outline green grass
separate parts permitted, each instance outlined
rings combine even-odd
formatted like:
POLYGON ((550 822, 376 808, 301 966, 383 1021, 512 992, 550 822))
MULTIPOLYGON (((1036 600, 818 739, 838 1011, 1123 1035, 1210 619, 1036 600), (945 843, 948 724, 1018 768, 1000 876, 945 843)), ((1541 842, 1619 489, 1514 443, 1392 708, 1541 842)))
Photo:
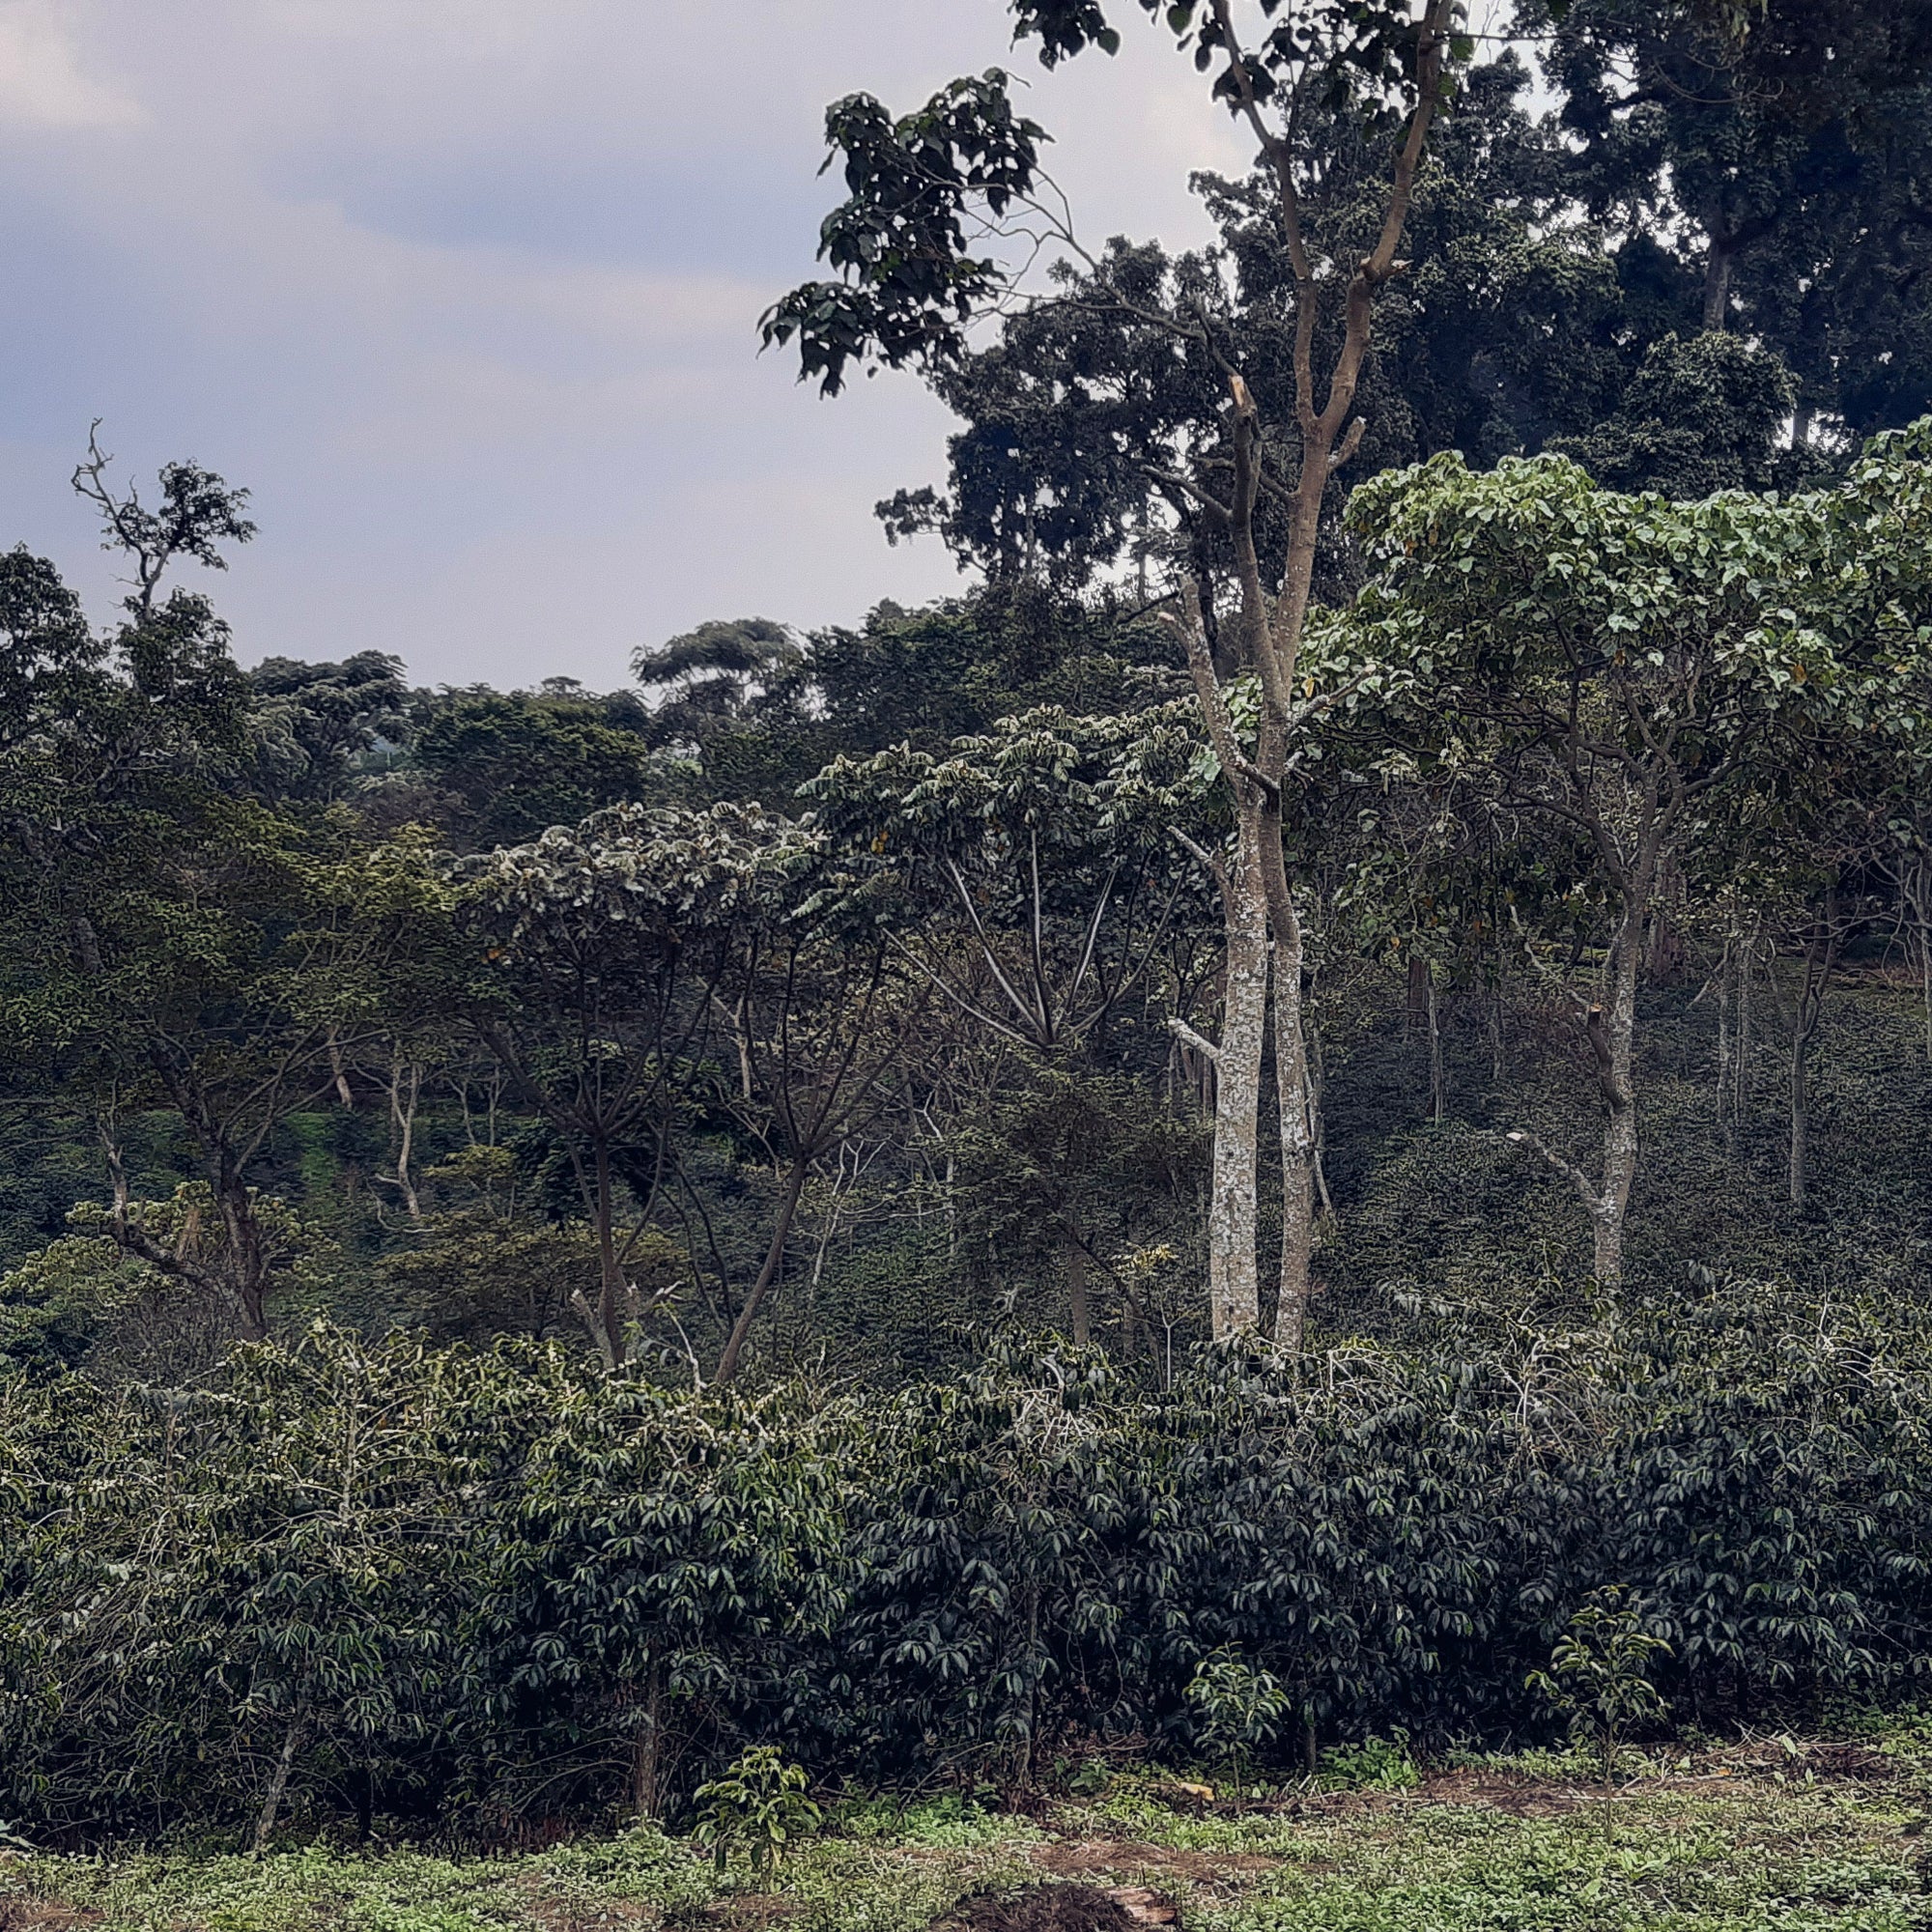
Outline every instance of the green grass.
POLYGON ((1150 1885, 1174 1898, 1190 1932, 1757 1932, 1757 1927, 1888 1932, 1932 1927, 1932 1741, 1922 1728, 1895 1728, 1851 1751, 1781 1741, 1672 1753, 1606 1800, 1578 1762, 1556 1754, 1457 1760, 1406 1784, 1389 1773, 1390 1752, 1328 1756, 1321 1778, 1236 1809, 1191 1801, 1161 1774, 1130 1770, 1094 1796, 1052 1804, 1043 1826, 951 1797, 903 1807, 879 1800, 834 1805, 834 1827, 786 1861, 768 1894, 753 1894, 748 1870, 720 1877, 696 1848, 649 1828, 516 1858, 456 1861, 400 1850, 363 1857, 316 1845, 264 1859, 152 1854, 102 1859, 0 1855, 0 1927, 9 1932, 588 1932, 604 1927, 651 1932, 918 1932, 969 1894, 1056 1881, 1150 1885))

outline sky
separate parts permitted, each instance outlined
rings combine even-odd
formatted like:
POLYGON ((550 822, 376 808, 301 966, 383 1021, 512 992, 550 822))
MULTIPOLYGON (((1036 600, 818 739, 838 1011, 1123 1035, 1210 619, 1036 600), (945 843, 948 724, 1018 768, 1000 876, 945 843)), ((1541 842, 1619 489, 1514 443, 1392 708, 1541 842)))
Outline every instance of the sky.
POLYGON ((211 585, 243 661, 391 650, 420 683, 524 685, 563 674, 603 690, 628 681, 629 655, 708 618, 761 614, 805 627, 858 620, 881 597, 912 603, 961 587, 936 540, 889 549, 870 506, 898 486, 943 481, 947 415, 910 374, 859 381, 829 403, 755 344, 762 308, 812 270, 816 226, 838 190, 818 169, 825 102, 866 89, 902 112, 954 73, 1009 64, 1027 78, 1027 109, 1057 136, 1051 161, 1088 243, 1121 231, 1185 243, 1205 231, 1184 183, 1192 167, 1239 167, 1242 149, 1162 32, 1137 17, 1116 61, 1090 54, 1049 74, 1009 44, 1003 0, 0 0, 0 239, 11 291, 0 311, 0 537, 55 558, 102 622, 115 603, 114 567, 66 480, 95 419, 124 479, 190 457, 251 490, 260 534, 211 585))

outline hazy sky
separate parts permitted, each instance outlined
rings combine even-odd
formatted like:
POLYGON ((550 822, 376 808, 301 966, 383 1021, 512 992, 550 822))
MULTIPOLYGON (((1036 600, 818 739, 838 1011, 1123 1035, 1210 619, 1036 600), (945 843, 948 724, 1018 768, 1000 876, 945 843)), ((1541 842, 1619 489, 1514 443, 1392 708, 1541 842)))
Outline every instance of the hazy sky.
POLYGON ((815 180, 825 101, 866 88, 901 109, 954 73, 1010 62, 1029 77, 1030 110, 1060 137, 1052 157, 1087 235, 1200 233, 1184 183, 1189 166, 1237 164, 1240 152, 1159 31, 1143 26, 1116 62, 1090 55, 1050 75, 1009 50, 1002 0, 0 0, 0 239, 12 292, 1 310, 0 537, 54 555, 105 619, 112 573, 65 480, 95 415, 127 474, 187 455, 252 488, 261 534, 215 587, 243 660, 392 649, 422 681, 523 684, 560 671, 601 686, 624 681, 628 653, 707 617, 759 613, 800 624, 855 619, 877 598, 923 599, 959 582, 936 543, 888 549, 869 506, 897 485, 941 480, 946 417, 909 375, 860 382, 836 403, 797 386, 784 359, 755 355, 755 318, 804 274, 836 180, 815 180))

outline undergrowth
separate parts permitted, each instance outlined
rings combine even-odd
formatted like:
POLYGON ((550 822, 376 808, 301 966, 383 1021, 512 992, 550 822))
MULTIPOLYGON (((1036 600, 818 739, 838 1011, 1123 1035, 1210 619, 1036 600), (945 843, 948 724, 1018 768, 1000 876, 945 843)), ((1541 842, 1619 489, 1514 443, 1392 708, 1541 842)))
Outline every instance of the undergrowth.
POLYGON ((1742 1932, 1769 1927, 1899 1932, 1932 1925, 1924 1832, 1932 1790, 1932 1736, 1908 1719, 1846 1745, 1774 1736, 1736 1747, 1683 1742, 1627 1756, 1618 1788, 1596 1782, 1589 1753, 1455 1754, 1424 1767, 1398 1741, 1325 1753, 1320 1773, 1236 1810, 1207 1785, 1140 1768, 1107 1770, 1098 1794, 1049 1803, 1040 1821, 996 1811, 967 1797, 832 1800, 825 1835, 800 1844, 764 1879, 743 1864, 720 1874, 699 1847, 649 1826, 518 1857, 458 1861, 400 1849, 359 1854, 317 1844, 256 1861, 236 1856, 0 1857, 0 1923, 13 1932, 63 1932, 80 1920, 108 1932, 583 1932, 621 1925, 644 1932, 750 1932, 781 1925, 799 1932, 920 1932, 973 1894, 1016 1895, 1042 1882, 1148 1886, 1174 1900, 1189 1932, 1742 1932))

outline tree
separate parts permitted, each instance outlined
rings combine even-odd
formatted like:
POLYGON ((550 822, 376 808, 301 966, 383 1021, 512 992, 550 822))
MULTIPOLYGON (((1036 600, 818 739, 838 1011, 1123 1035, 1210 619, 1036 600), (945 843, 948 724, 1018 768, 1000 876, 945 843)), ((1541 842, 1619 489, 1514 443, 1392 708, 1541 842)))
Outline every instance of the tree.
POLYGON ((1577 996, 1602 1117, 1602 1151, 1594 1176, 1525 1129, 1516 1134, 1575 1184, 1592 1225, 1595 1273, 1607 1285, 1621 1278, 1624 1219, 1640 1149, 1634 1054, 1645 939, 1667 872, 1684 872, 1702 823, 1728 790, 1756 783, 1811 755, 1816 732, 1917 734, 1911 693, 1932 594, 1922 532, 1932 528, 1932 425, 1875 440, 1841 487, 1790 499, 1727 493, 1688 504, 1598 492, 1576 465, 1551 456, 1476 475, 1454 456, 1363 485, 1350 510, 1379 571, 1335 636, 1358 676, 1405 689, 1410 738, 1433 759, 1481 760, 1496 791, 1575 838, 1579 871, 1572 895, 1602 906, 1601 960, 1589 997, 1577 996))
MULTIPOLYGON (((1053 298, 1002 315, 996 339, 931 372, 932 386, 965 425, 950 441, 947 488, 902 491, 877 507, 891 540, 933 530, 994 582, 1090 586, 1098 574, 1132 567, 1146 602, 1148 572, 1178 556, 1202 584, 1208 618, 1235 566, 1231 546, 1186 485, 1213 488, 1227 389, 1218 355, 1241 369, 1258 396, 1291 383, 1297 299, 1266 166, 1242 179, 1196 178, 1219 237, 1207 250, 1175 257, 1155 242, 1111 241, 1091 268, 1076 258, 1056 268, 1053 298), (1161 317, 1197 311, 1212 322, 1213 343, 1174 337, 1161 317)), ((1528 73, 1513 51, 1459 74, 1453 113, 1437 124, 1413 185, 1408 271, 1383 288, 1360 381, 1361 446, 1335 485, 1456 447, 1480 464, 1539 450, 1550 436, 1587 433, 1615 412, 1649 346, 1667 330, 1695 328, 1695 299, 1646 236, 1623 240, 1577 208, 1568 161, 1553 125, 1527 112, 1528 73)), ((1374 223, 1382 188, 1382 154, 1350 114, 1303 104, 1325 154, 1304 200, 1322 230, 1351 233, 1374 223)), ((1330 503, 1317 581, 1331 598, 1352 582, 1347 542, 1330 503)), ((1257 505, 1260 549, 1272 559, 1287 538, 1285 498, 1257 505)))
MULTIPOLYGON (((1201 704, 1236 808, 1235 853, 1226 866, 1227 998, 1217 1062, 1216 1179, 1208 1242, 1215 1332, 1259 1330, 1262 1318, 1252 1220, 1239 1212, 1239 1196, 1253 1197, 1258 1150, 1254 1131, 1272 933, 1275 1033, 1283 1111, 1284 1207, 1276 1336, 1299 1344, 1314 1221, 1314 1122, 1301 1014, 1303 937, 1281 840, 1281 795, 1309 709, 1297 665, 1330 480, 1357 450, 1367 426, 1354 412, 1378 294, 1405 266, 1398 257, 1419 166, 1456 53, 1453 0, 1426 0, 1419 21, 1393 0, 1261 9, 1250 45, 1232 0, 1183 0, 1167 18, 1222 102, 1252 137, 1271 185, 1271 213, 1288 265, 1294 319, 1290 363, 1271 393, 1261 371, 1242 371, 1201 305, 1152 306, 1126 258, 1104 301, 1173 344, 1193 344, 1215 364, 1230 402, 1199 476, 1175 482, 1231 549, 1238 592, 1234 649, 1214 652, 1198 588, 1183 595, 1181 627, 1201 704), (1310 221, 1327 149, 1310 145, 1310 126, 1334 127, 1315 110, 1354 104, 1368 115, 1374 138, 1394 145, 1385 193, 1365 223, 1359 207, 1332 230, 1310 221), (1256 534, 1259 508, 1272 498, 1286 510, 1277 596, 1268 589, 1256 534), (1240 745, 1228 705, 1227 679, 1244 672, 1257 680, 1260 720, 1252 751, 1240 745)), ((820 251, 845 279, 794 290, 766 316, 766 340, 799 343, 803 372, 835 393, 855 358, 943 370, 960 357, 965 322, 1010 287, 997 261, 969 253, 969 229, 1042 209, 1037 126, 1012 114, 1002 73, 956 83, 900 122, 865 96, 838 102, 828 114, 828 142, 844 156, 848 200, 826 220, 820 251)), ((1037 39, 1047 66, 1119 39, 1097 0, 1014 0, 1016 37, 1037 39)))
POLYGON ((1932 241, 1925 214, 1925 185, 1932 170, 1932 13, 1918 0, 1765 0, 1741 35, 1721 19, 1623 0, 1580 0, 1573 7, 1525 6, 1523 24, 1546 27, 1560 13, 1543 63, 1560 96, 1576 190, 1594 213, 1646 227, 1698 276, 1702 329, 1745 334, 1783 360, 1798 381, 1795 442, 1804 447, 1818 417, 1836 416, 1855 437, 1915 418, 1932 398, 1932 347, 1922 292, 1932 241))
POLYGON ((219 567, 223 545, 248 539, 244 494, 190 464, 164 468, 156 507, 109 485, 108 459, 95 444, 74 477, 131 573, 122 624, 98 641, 50 570, 16 553, 9 562, 10 686, 0 781, 6 799, 7 1042, 16 1065, 87 1094, 115 1190, 111 1236, 139 1260, 193 1285, 253 1340, 265 1337, 277 1251, 265 1227, 251 1177, 276 1124, 324 1081, 343 1018, 412 932, 421 906, 378 861, 367 867, 348 822, 324 816, 299 824, 249 796, 249 692, 229 652, 228 633, 205 598, 164 582, 178 558, 219 567), (120 1121, 128 1107, 158 1103, 185 1128, 223 1234, 208 1264, 194 1241, 157 1242, 121 1160, 120 1121))
POLYGON ((1128 719, 1086 719, 1048 709, 1002 719, 989 735, 959 738, 945 756, 901 745, 863 759, 840 755, 803 789, 818 827, 849 849, 875 904, 891 907, 890 943, 935 989, 989 1032, 1041 1055, 1078 1047, 1140 982, 1187 894, 1187 866, 1174 840, 1168 811, 1180 805, 1198 742, 1172 709, 1128 719))
POLYGON ((1725 333, 1706 333, 1683 342, 1673 333, 1651 346, 1616 412, 1588 433, 1552 440, 1551 450, 1574 456, 1605 487, 1621 490, 1655 489, 1676 497, 1703 497, 1724 488, 1767 489, 1779 480, 1778 445, 1794 405, 1793 385, 1781 363, 1761 348, 1725 333))
POLYGON ((718 1087, 718 1101, 769 1168, 778 1195, 759 1268, 732 1321, 711 1379, 723 1384, 736 1378, 753 1323, 779 1283, 796 1216, 811 1171, 908 1096, 948 1046, 957 1027, 929 985, 897 959, 887 931, 815 829, 794 831, 756 881, 753 913, 736 933, 734 952, 718 999, 722 1040, 733 1058, 718 1087))
POLYGON ((1882 733, 1856 720, 1815 712, 1804 720, 1801 754, 1759 763, 1707 821, 1690 892, 1717 910, 1724 940, 1719 966, 1720 1113, 1741 1123, 1748 1082, 1745 1019, 1758 976, 1784 1034, 1788 1125, 1787 1196, 1794 1208, 1805 1206, 1809 1185, 1809 1064, 1842 952, 1880 914, 1881 900, 1871 888, 1882 879, 1891 844, 1886 821, 1896 776, 1914 756, 1921 732, 1910 688, 1918 674, 1916 661, 1899 672, 1906 701, 1890 708, 1882 733))
POLYGON ((654 730, 663 740, 679 739, 698 747, 710 729, 739 721, 775 676, 798 665, 800 644, 788 628, 764 618, 754 617, 732 621, 711 620, 655 649, 640 648, 633 656, 632 668, 642 686, 662 693, 654 717, 654 730))
POLYGON ((584 692, 570 680, 557 680, 534 692, 498 693, 483 687, 418 695, 412 704, 410 762, 393 776, 403 781, 418 772, 445 796, 433 801, 467 845, 476 847, 529 840, 553 825, 575 824, 600 808, 626 802, 669 801, 662 758, 650 741, 650 714, 635 691, 601 696, 584 692))
POLYGON ((398 746, 408 733, 407 695, 401 659, 375 651, 361 651, 338 663, 303 663, 282 657, 267 657, 247 676, 256 696, 250 718, 251 732, 257 741, 265 786, 272 797, 325 801, 342 795, 357 762, 383 741, 398 746))
POLYGON ((1200 803, 1197 741, 1177 705, 1124 719, 1073 718, 1056 708, 1006 718, 988 735, 957 739, 947 756, 900 746, 863 759, 840 756, 805 788, 818 826, 849 851, 895 954, 1012 1062, 1016 1094, 996 1095, 978 1115, 996 1145, 980 1144, 979 1183, 1001 1196, 984 1222, 1026 1223, 1059 1254, 1076 1344, 1090 1340, 1089 1278, 1095 1169, 1162 1165, 1172 1151, 1155 1123, 1136 1122, 1094 1046, 1112 1027, 1132 1027, 1122 1009, 1156 970, 1171 933, 1200 920, 1199 870, 1173 835, 1200 803))
POLYGON ((507 1074, 517 1097, 558 1139, 599 1252, 599 1298, 577 1297, 580 1318, 608 1366, 625 1361, 642 1310, 631 1289, 626 1263, 644 1236, 669 1164, 676 1110, 696 1084, 709 1080, 700 1064, 714 1019, 714 999, 731 957, 732 926, 747 912, 753 879, 793 835, 760 809, 721 806, 697 812, 618 805, 533 841, 460 861, 467 919, 485 967, 470 1011, 477 1037, 507 1074), (618 1226, 625 1187, 636 1207, 628 1233, 618 1226))

